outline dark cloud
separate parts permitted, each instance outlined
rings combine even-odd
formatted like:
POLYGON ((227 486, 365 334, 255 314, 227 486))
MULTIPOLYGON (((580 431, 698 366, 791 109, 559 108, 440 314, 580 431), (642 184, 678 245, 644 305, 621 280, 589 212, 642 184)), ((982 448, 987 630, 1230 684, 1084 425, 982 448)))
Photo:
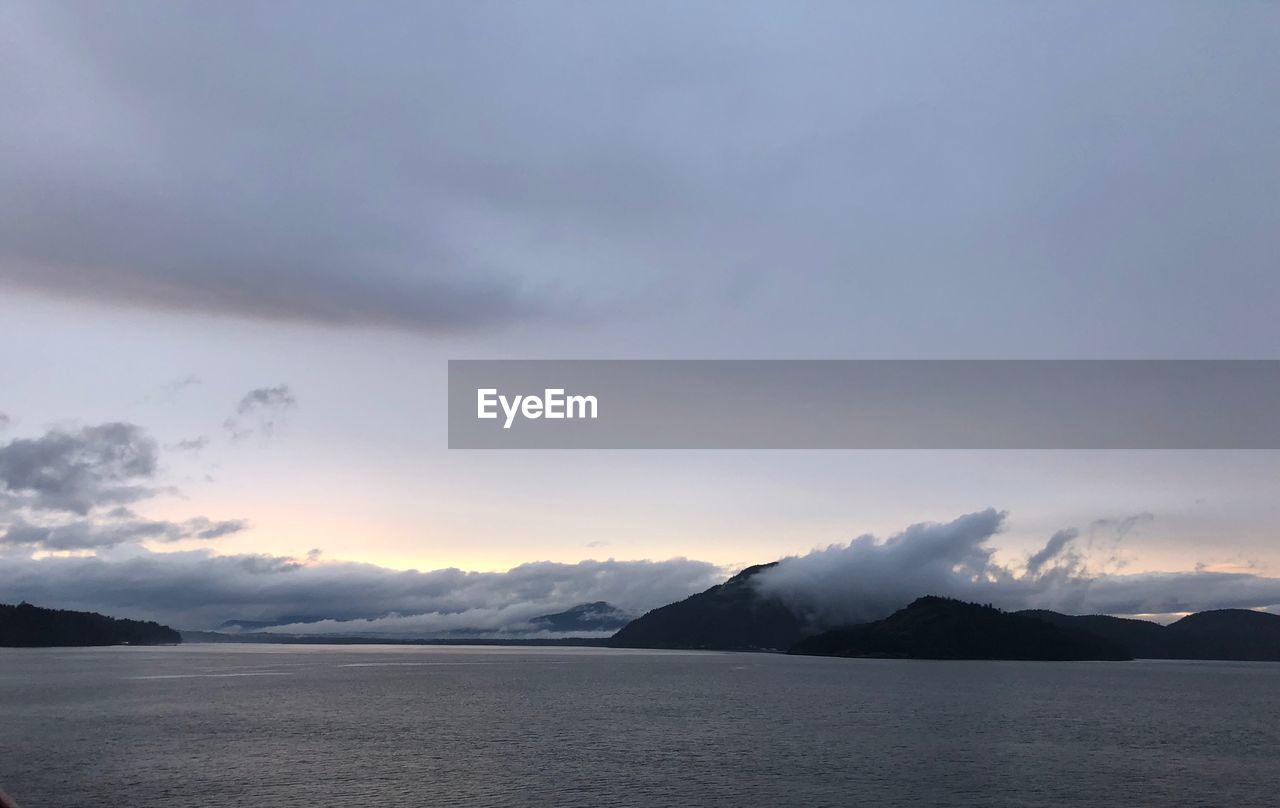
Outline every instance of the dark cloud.
POLYGON ((6 414, 0 411, 0 430, 7 428, 11 422, 11 418, 6 414))
POLYGON ((286 408, 296 406, 296 399, 292 394, 287 385, 279 385, 274 387, 254 389, 245 394, 237 405, 236 415, 246 415, 263 409, 286 408))
POLYGON ((54 606, 92 608, 120 615, 156 618, 190 628, 214 627, 229 619, 274 620, 290 615, 332 618, 334 622, 297 627, 300 631, 428 636, 463 629, 491 632, 534 631, 528 619, 584 603, 605 600, 625 610, 639 613, 713 585, 722 575, 712 564, 682 559, 663 561, 585 561, 575 564, 544 562, 524 564, 505 572, 465 572, 457 569, 396 571, 367 564, 342 562, 310 563, 280 556, 215 556, 202 552, 149 553, 134 551, 122 557, 51 557, 40 559, 10 559, 0 566, 0 589, 7 598, 54 606))
MULTIPOLYGON (((7 50, 0 100, 29 124, 0 141, 10 158, 0 165, 0 215, 0 277, 12 283, 81 299, 332 325, 383 326, 435 333, 492 326, 538 317, 551 308, 548 295, 517 279, 519 266, 497 271, 466 236, 466 202, 450 195, 443 163, 428 169, 419 158, 434 149, 426 109, 441 105, 417 71, 423 64, 398 41, 405 25, 368 28, 353 41, 345 10, 269 12, 252 22, 191 7, 163 23, 166 14, 82 15, 83 9, 31 6, 8 8, 6 29, 22 31, 21 44, 7 50), (353 62, 314 58, 331 47, 368 49, 353 62), (259 45, 292 53, 256 56, 259 45), (96 132, 88 141, 75 132, 81 126, 96 132), (415 109, 394 107, 412 97, 415 109), (294 49, 299 34, 312 42, 294 49)), ((403 9, 421 23, 430 15, 403 9)))
POLYGON ((138 305, 340 325, 373 325, 435 333, 487 327, 599 307, 602 299, 643 292, 654 306, 710 297, 734 305, 762 296, 807 324, 817 303, 840 307, 842 327, 875 330, 911 311, 929 331, 953 325, 977 332, 965 294, 997 295, 1004 303, 990 328, 1042 321, 1046 308, 1078 310, 1138 341, 1151 329, 1172 339, 1191 320, 1231 323, 1234 335, 1260 345, 1276 295, 1271 260, 1277 251, 1275 57, 1266 4, 1095 5, 990 4, 951 14, 899 4, 779 4, 745 15, 708 3, 575 4, 562 6, 390 3, 373 15, 352 4, 75 4, 6 2, 0 100, 8 115, 0 139, 0 280, 55 294, 138 305), (776 284, 781 268, 804 283, 776 284), (1131 300, 1148 301, 1135 318, 1131 300))
POLYGON ((195 517, 182 523, 182 528, 185 533, 184 537, 192 537, 204 540, 214 539, 240 532, 247 529, 249 525, 247 520, 240 519, 212 521, 204 517, 195 517))
POLYGON ((71 430, 54 429, 37 438, 18 438, 0 446, 0 546, 53 551, 87 550, 148 541, 171 542, 187 539, 213 540, 248 528, 243 520, 214 521, 200 515, 180 522, 142 519, 128 506, 172 490, 158 483, 157 444, 138 426, 126 423, 108 423, 71 430))
POLYGON ((1072 528, 1067 528, 1054 533, 1043 548, 1031 556, 1028 561, 1026 567, 1028 574, 1036 575, 1046 563, 1061 555, 1070 543, 1079 536, 1079 530, 1072 528))
MULTIPOLYGON (((762 591, 782 598, 818 625, 836 625, 877 619, 926 594, 946 595, 1012 609, 1047 608, 1071 613, 1162 614, 1220 608, 1259 608, 1280 605, 1280 579, 1245 573, 1191 572, 1120 574, 1091 572, 1077 556, 1064 552, 1079 533, 1071 528, 1056 532, 1022 573, 994 562, 990 540, 1000 531, 1006 515, 991 508, 941 524, 922 522, 882 541, 868 535, 803 556, 789 558, 756 578, 762 591)), ((1138 522, 1150 521, 1150 515, 1140 515, 1138 522)))
POLYGON ((157 463, 157 445, 137 426, 125 423, 109 423, 71 431, 53 430, 35 439, 15 439, 0 447, 0 492, 10 495, 10 508, 19 506, 39 510, 64 511, 84 515, 97 506, 129 503, 153 495, 155 491, 146 484, 154 475, 157 463))
POLYGON ((233 415, 226 419, 224 427, 233 440, 240 440, 256 434, 267 437, 272 434, 286 412, 297 407, 297 400, 287 385, 282 385, 254 389, 245 394, 238 403, 233 415))
POLYGON ((48 524, 31 524, 19 517, 10 520, 0 536, 0 544, 14 546, 28 546, 50 551, 87 550, 114 547, 122 544, 148 541, 169 543, 187 539, 209 540, 233 534, 247 529, 248 523, 243 520, 212 521, 204 517, 198 517, 181 522, 136 519, 131 513, 118 521, 107 520, 93 521, 81 520, 48 524))

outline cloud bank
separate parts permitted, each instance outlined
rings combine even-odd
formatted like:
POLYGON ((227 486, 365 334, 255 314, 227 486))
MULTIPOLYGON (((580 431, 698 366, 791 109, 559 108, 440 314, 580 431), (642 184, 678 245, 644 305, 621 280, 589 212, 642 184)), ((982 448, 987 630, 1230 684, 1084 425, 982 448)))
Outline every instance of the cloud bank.
POLYGON ((183 628, 215 628, 227 620, 327 619, 277 629, 296 633, 438 636, 460 630, 488 633, 536 632, 529 619, 584 603, 605 600, 627 612, 640 613, 713 585, 724 576, 713 564, 685 559, 661 561, 585 561, 574 564, 543 562, 523 564, 505 572, 468 572, 456 569, 400 571, 350 562, 310 563, 287 557, 259 555, 218 556, 198 551, 157 553, 122 548, 93 557, 9 558, 0 567, 0 589, 6 600, 27 600, 40 605, 101 610, 119 616, 159 619, 183 628))

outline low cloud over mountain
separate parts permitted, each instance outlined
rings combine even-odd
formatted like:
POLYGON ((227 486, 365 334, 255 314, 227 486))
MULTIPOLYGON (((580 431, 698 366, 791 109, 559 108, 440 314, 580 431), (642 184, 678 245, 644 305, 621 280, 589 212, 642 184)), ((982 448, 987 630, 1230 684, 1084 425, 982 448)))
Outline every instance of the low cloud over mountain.
POLYGON ((840 625, 879 619, 929 593, 992 604, 1008 609, 1045 608, 1069 613, 1162 614, 1224 608, 1256 608, 1280 605, 1280 579, 1249 574, 1200 571, 1127 574, 1093 573, 1070 548, 1080 531, 1068 527, 1055 533, 1021 570, 994 562, 992 540, 1004 525, 1006 514, 993 508, 962 516, 948 523, 919 523, 881 541, 869 534, 798 557, 789 558, 755 577, 762 594, 776 597, 818 625, 840 625))

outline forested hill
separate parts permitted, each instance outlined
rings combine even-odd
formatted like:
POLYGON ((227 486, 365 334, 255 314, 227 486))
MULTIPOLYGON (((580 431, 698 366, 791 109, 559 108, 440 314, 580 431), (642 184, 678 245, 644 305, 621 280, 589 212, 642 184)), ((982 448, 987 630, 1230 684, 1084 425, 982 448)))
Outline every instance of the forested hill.
POLYGON ((1060 627, 1033 617, 1007 613, 992 607, 941 597, 925 596, 882 620, 833 630, 800 641, 789 650, 793 654, 857 657, 883 657, 929 659, 1033 660, 1129 660, 1133 655, 1119 645, 1083 631, 1060 627))
POLYGON ((753 577, 777 564, 773 562, 747 568, 723 583, 678 602, 655 609, 626 625, 612 637, 609 644, 614 647, 641 648, 743 650, 785 650, 806 635, 802 619, 778 599, 760 595, 753 577))
POLYGON ((96 613, 49 609, 23 603, 16 605, 0 604, 0 647, 50 647, 175 644, 182 642, 179 633, 173 629, 155 622, 113 618, 96 613))

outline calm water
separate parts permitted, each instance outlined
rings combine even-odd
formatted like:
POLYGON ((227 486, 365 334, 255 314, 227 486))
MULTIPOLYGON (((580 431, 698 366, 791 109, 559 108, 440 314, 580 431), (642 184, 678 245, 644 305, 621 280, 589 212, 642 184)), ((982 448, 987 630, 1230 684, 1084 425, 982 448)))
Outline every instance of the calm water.
POLYGON ((1280 794, 1280 663, 1048 663, 837 660, 750 654, 634 652, 593 649, 189 646, 170 648, 0 650, 0 783, 26 808, 74 806, 545 806, 795 806, 1276 805, 1280 794))

